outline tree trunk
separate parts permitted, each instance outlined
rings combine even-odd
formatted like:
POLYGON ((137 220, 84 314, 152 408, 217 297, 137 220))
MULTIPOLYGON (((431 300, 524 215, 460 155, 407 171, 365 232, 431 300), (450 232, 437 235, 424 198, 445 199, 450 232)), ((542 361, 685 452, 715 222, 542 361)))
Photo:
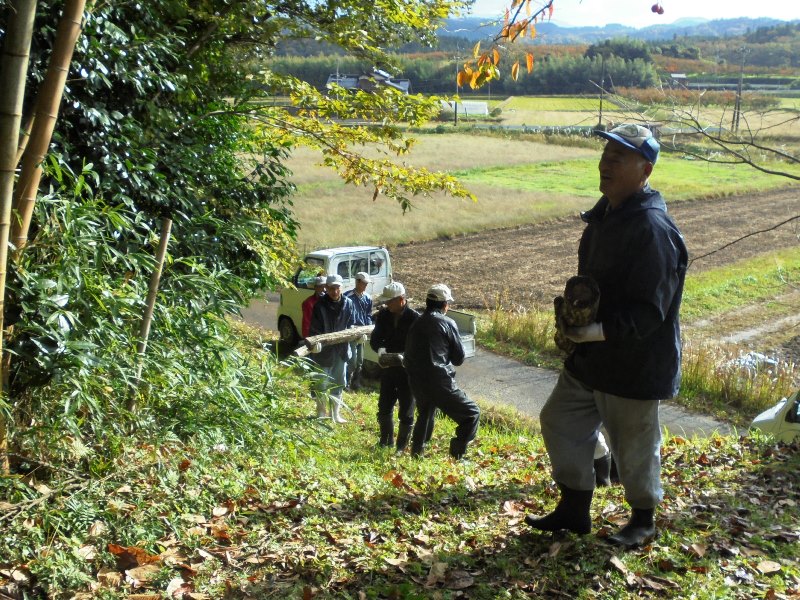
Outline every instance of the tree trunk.
MULTIPOLYGON (((57 119, 64 88, 76 42, 81 30, 81 23, 86 0, 66 0, 61 18, 57 30, 53 52, 47 72, 37 97, 35 115, 28 145, 23 155, 20 177, 15 190, 13 207, 17 210, 19 217, 12 225, 10 237, 18 252, 25 246, 42 171, 42 164, 50 144, 57 119)), ((15 146, 18 138, 14 138, 15 146)))
POLYGON ((313 336, 304 339, 305 345, 300 346, 294 350, 294 354, 298 356, 308 356, 309 352, 309 348, 318 342, 324 346, 356 341, 364 335, 369 335, 374 328, 374 325, 367 325, 363 326, 359 326, 335 332, 313 336))
MULTIPOLYGON (((8 10, 9 18, 6 37, 0 62, 0 333, 4 328, 5 290, 8 260, 8 247, 14 186, 15 172, 18 161, 17 154, 23 100, 37 0, 10 0, 8 10)), ((9 473, 8 454, 8 424, 0 411, 0 472, 9 473)), ((3 367, 3 338, 0 334, 0 386, 7 380, 3 367)), ((0 394, 5 395, 4 387, 0 394)))
POLYGON ((167 249, 171 234, 172 219, 165 217, 162 223, 159 245, 156 256, 156 267, 151 275, 145 311, 140 325, 139 338, 137 345, 137 366, 134 387, 130 392, 127 409, 133 413, 136 409, 136 399, 140 382, 144 358, 149 336, 155 304, 166 255, 167 249))

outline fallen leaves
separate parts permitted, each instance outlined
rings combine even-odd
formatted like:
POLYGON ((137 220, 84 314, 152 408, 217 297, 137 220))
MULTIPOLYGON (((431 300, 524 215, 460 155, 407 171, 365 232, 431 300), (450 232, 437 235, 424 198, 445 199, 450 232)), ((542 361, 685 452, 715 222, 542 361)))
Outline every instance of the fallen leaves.
MULTIPOLYGON (((237 488, 202 479, 215 494, 197 493, 182 514, 156 513, 157 501, 141 493, 148 484, 141 480, 109 484, 105 508, 81 524, 70 552, 94 579, 93 592, 107 589, 141 599, 157 596, 185 600, 203 600, 199 581, 230 591, 231 597, 259 597, 266 588, 277 597, 312 598, 335 597, 479 597, 482 589, 514 590, 519 597, 677 597, 696 582, 725 582, 736 589, 737 597, 792 598, 800 587, 795 548, 800 538, 796 517, 800 486, 796 472, 797 457, 778 447, 766 450, 746 440, 712 439, 705 444, 671 437, 663 451, 665 500, 657 515, 662 538, 650 547, 618 554, 601 539, 625 523, 630 513, 620 486, 599 490, 592 506, 594 536, 535 534, 521 523, 526 513, 547 513, 558 498, 558 489, 550 482, 547 460, 539 446, 526 453, 514 450, 526 442, 518 437, 475 444, 475 462, 467 466, 434 459, 412 462, 404 457, 359 460, 352 473, 342 467, 332 475, 306 465, 303 473, 260 472, 261 481, 237 488), (126 519, 143 522, 146 514, 170 534, 146 545, 112 543, 126 519), (238 489, 238 497, 228 498, 219 489, 238 489)), ((0 564, 0 595, 5 584, 35 590, 36 576, 25 564, 13 569, 0 564)), ((179 463, 175 464, 176 479, 182 482, 198 475, 203 463, 179 463)), ((31 532, 42 524, 33 516, 15 523, 19 531, 31 532)), ((170 503, 179 495, 169 489, 170 503)))

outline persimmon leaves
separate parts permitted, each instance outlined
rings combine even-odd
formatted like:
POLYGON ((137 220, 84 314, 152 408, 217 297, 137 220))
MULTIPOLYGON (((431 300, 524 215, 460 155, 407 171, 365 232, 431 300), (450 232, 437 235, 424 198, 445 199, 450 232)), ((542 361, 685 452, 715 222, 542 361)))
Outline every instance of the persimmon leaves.
MULTIPOLYGON (((472 56, 457 73, 457 83, 459 87, 468 85, 473 89, 479 88, 487 82, 500 77, 501 44, 515 41, 528 35, 533 40, 536 36, 536 30, 535 25, 538 21, 551 18, 553 13, 553 0, 550 0, 537 10, 533 11, 533 0, 513 0, 511 7, 505 11, 504 23, 501 30, 492 42, 490 49, 482 52, 480 41, 473 47, 472 56), (524 7, 526 17, 520 18, 520 13, 524 7)), ((526 52, 525 66, 528 73, 532 73, 534 66, 534 55, 526 52)), ((515 61, 511 66, 511 76, 514 81, 518 79, 521 66, 519 61, 515 61)))

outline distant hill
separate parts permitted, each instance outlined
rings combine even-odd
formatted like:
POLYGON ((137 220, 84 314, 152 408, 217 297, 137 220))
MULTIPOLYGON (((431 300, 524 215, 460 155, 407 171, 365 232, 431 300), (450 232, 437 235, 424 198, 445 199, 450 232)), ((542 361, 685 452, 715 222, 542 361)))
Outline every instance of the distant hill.
MULTIPOLYGON (((564 27, 551 22, 536 23, 537 37, 533 40, 525 40, 525 43, 538 44, 589 44, 613 38, 624 37, 646 41, 672 40, 676 37, 704 37, 717 38, 740 36, 760 28, 790 23, 796 23, 800 21, 787 21, 763 18, 742 18, 709 20, 696 18, 679 19, 671 24, 654 25, 639 29, 619 24, 609 24, 602 27, 564 27)), ((493 37, 499 31, 501 23, 490 19, 474 17, 448 19, 438 34, 443 37, 456 37, 475 42, 493 37)))

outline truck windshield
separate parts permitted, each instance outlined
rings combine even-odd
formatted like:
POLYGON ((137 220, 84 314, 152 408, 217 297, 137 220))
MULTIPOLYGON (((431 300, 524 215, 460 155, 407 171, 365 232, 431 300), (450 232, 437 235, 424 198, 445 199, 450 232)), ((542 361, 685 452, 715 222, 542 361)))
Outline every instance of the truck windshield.
POLYGON ((324 271, 324 263, 323 259, 312 257, 306 257, 304 264, 297 271, 294 278, 294 283, 297 288, 308 288, 312 289, 314 286, 314 278, 320 275, 327 275, 324 271))

